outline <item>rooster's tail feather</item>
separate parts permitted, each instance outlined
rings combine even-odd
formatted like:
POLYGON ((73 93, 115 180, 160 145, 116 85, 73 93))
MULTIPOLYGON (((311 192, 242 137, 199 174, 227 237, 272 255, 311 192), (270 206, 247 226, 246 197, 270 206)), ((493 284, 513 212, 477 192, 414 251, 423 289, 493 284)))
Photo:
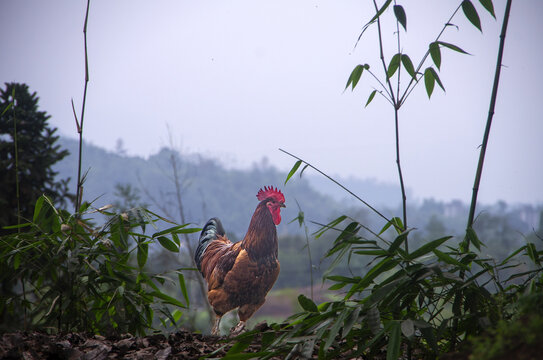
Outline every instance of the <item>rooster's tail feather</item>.
POLYGON ((200 236, 198 245, 195 254, 195 261, 199 271, 201 271, 201 263, 202 257, 208 245, 219 236, 224 236, 225 232, 221 222, 218 218, 211 218, 206 224, 203 228, 200 236))

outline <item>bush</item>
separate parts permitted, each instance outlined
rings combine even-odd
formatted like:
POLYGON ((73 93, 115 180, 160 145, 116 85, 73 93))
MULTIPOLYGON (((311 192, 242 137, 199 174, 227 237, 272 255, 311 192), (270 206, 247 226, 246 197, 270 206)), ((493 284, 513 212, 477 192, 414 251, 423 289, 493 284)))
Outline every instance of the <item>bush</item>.
POLYGON ((178 252, 180 244, 178 234, 199 231, 184 225, 176 225, 150 235, 144 235, 149 224, 155 228, 158 222, 165 224, 170 222, 147 210, 139 208, 120 214, 108 213, 107 208, 93 209, 85 203, 77 215, 55 207, 48 197, 42 195, 35 204, 33 221, 9 228, 18 230, 17 233, 0 237, 0 257, 4 270, 0 275, 1 289, 0 314, 3 323, 12 331, 17 323, 20 329, 37 328, 51 332, 70 331, 80 331, 106 334, 127 332, 141 334, 152 328, 154 315, 157 311, 173 325, 180 318, 180 310, 188 307, 189 301, 182 268, 167 274, 149 274, 145 269, 150 247, 157 242, 169 251, 178 252), (167 281, 174 281, 172 275, 176 277, 184 297, 184 303, 160 291, 159 285, 167 281), (104 214, 108 220, 102 227, 95 227, 91 215, 104 214), (168 306, 175 307, 173 313, 168 306))

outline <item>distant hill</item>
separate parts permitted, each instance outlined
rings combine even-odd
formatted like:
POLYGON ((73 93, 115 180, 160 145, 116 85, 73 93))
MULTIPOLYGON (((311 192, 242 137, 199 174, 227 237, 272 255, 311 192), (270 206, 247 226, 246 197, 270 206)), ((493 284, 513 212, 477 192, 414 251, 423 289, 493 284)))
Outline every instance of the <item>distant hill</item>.
MULTIPOLYGON (((296 199, 303 208, 307 218, 322 221, 328 220, 331 215, 339 212, 342 205, 331 197, 318 192, 303 178, 292 179, 285 187, 284 182, 287 174, 267 165, 256 166, 248 170, 225 169, 218 161, 196 155, 185 155, 165 148, 146 159, 139 157, 118 155, 85 142, 83 149, 83 171, 89 171, 84 184, 84 201, 94 201, 95 207, 120 201, 115 195, 115 184, 128 184, 139 190, 142 202, 150 209, 180 222, 173 179, 172 156, 175 160, 182 187, 182 199, 186 221, 202 226, 207 219, 214 216, 220 217, 230 234, 237 236, 243 236, 257 203, 255 195, 261 186, 272 185, 282 188, 287 200, 287 207, 283 212, 283 222, 280 231, 298 231, 298 223, 284 226, 298 215, 296 199), (168 209, 164 215, 163 209, 168 209)), ((75 181, 77 165, 78 141, 67 138, 60 138, 60 145, 69 150, 70 155, 54 167, 60 178, 72 177, 71 188, 75 190, 75 181)))
MULTIPOLYGON (((280 234, 302 234, 297 223, 287 224, 298 215, 297 201, 304 212, 307 221, 326 222, 344 213, 353 216, 373 229, 379 229, 383 224, 382 220, 372 215, 365 207, 349 198, 348 194, 327 179, 319 176, 305 173, 303 177, 295 176, 284 186, 286 173, 264 162, 246 170, 228 169, 216 160, 193 154, 182 154, 165 148, 147 159, 110 152, 90 144, 84 144, 83 171, 89 170, 84 186, 84 201, 94 201, 95 207, 121 201, 115 194, 115 185, 128 184, 139 191, 140 203, 147 205, 149 209, 180 223, 171 159, 175 159, 182 189, 182 198, 186 221, 201 226, 212 216, 221 218, 231 238, 235 239, 244 235, 257 203, 255 196, 259 188, 265 185, 274 185, 282 189, 286 196, 287 207, 283 212, 283 222, 279 228, 280 234)), ((463 235, 469 206, 458 201, 444 203, 430 198, 409 206, 409 225, 418 229, 413 235, 422 240, 438 230, 453 235, 463 235)), ((527 235, 541 227, 543 220, 542 206, 522 205, 511 206, 501 202, 494 205, 478 205, 478 223, 482 225, 493 219, 504 223, 522 239, 522 234, 527 235)), ((398 186, 379 182, 375 180, 347 179, 338 178, 339 181, 389 217, 398 216, 401 212, 398 186)), ((71 154, 55 166, 60 178, 72 177, 71 188, 75 190, 78 144, 76 140, 61 137, 60 146, 69 150, 71 154)))

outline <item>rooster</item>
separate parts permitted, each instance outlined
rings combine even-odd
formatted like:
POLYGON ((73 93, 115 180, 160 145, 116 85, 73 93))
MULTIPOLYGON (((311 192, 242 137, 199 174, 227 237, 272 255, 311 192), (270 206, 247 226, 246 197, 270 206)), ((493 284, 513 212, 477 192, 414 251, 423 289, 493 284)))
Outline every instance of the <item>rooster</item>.
POLYGON ((216 315, 215 321, 211 333, 218 336, 221 317, 231 310, 238 308, 239 322, 231 331, 233 335, 241 333, 244 329, 247 320, 264 304, 266 295, 272 287, 278 277, 280 269, 278 258, 278 244, 276 227, 281 221, 280 209, 285 207, 285 199, 281 191, 270 187, 263 187, 256 196, 259 202, 253 215, 246 234, 242 241, 233 243, 226 237, 224 229, 218 218, 213 218, 208 221, 201 232, 198 246, 195 253, 195 261, 198 268, 208 285, 208 300, 216 315))

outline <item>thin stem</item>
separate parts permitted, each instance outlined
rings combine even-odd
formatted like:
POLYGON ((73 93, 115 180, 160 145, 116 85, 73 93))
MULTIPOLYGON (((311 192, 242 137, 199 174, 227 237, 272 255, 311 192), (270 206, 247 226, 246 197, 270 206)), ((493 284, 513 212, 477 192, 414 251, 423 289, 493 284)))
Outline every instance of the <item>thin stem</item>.
MULTIPOLYGON (((508 22, 512 0, 508 0, 506 4, 505 12, 500 37, 500 41, 493 85, 487 120, 480 153, 474 184, 470 209, 467 226, 467 228, 472 227, 474 220, 477 198, 484 162, 489 136, 491 126, 494 113, 500 76, 502 64, 503 53, 508 22)), ((469 237, 466 240, 466 249, 469 249, 469 237)))
MULTIPOLYGON (((381 29, 380 23, 380 19, 378 16, 377 21, 378 34, 380 53, 380 58, 384 71, 386 79, 386 82, 389 88, 390 95, 392 102, 395 106, 396 102, 393 89, 389 78, 388 77, 387 66, 384 58, 383 47, 381 29)), ((375 0, 373 0, 376 11, 377 13, 379 9, 375 0)))
MULTIPOLYGON (((477 200, 477 196, 481 178, 489 135, 494 112, 502 64, 502 60, 506 34, 512 0, 507 0, 500 37, 500 41, 496 65, 494 81, 491 96, 488 115, 476 173, 467 225, 467 229, 471 228, 473 224, 477 200)), ((461 289, 455 296, 453 307, 453 311, 455 318, 452 325, 450 345, 450 351, 455 351, 457 341, 458 321, 460 312, 464 302, 463 293, 461 289)), ((464 251, 468 253, 470 245, 470 237, 466 236, 465 241, 464 251)), ((460 278, 464 280, 465 271, 461 270, 459 274, 460 278)))
MULTIPOLYGON (((396 107, 394 110, 395 116, 395 130, 396 152, 396 160, 401 189, 402 199, 403 224, 403 230, 407 230, 407 210, 406 206, 407 202, 406 194, 403 177, 400 158, 400 148, 399 125, 399 111, 396 107)), ((407 252, 408 250, 408 243, 406 239, 405 246, 407 252)))
MULTIPOLYGON (((389 77, 388 76, 387 66, 384 58, 382 36, 380 22, 380 18, 377 18, 378 37, 379 41, 380 54, 380 58, 384 71, 386 79, 391 95, 391 99, 394 107, 395 119, 395 131, 396 153, 396 160, 400 183, 402 198, 403 222, 403 228, 400 230, 404 231, 407 227, 407 217, 406 198, 405 187, 401 168, 400 155, 399 126, 399 116, 398 112, 400 103, 396 101, 393 88, 389 77)), ((399 83, 400 81, 399 72, 401 65, 401 60, 398 69, 398 92, 399 90, 399 83)), ((399 29, 398 27, 398 54, 400 48, 399 29)), ((376 0, 373 1, 376 12, 378 12, 378 8, 376 0)), ((407 240, 405 243, 406 251, 408 250, 407 240)))
POLYGON ((81 113, 79 127, 78 125, 79 141, 78 171, 77 184, 76 201, 75 208, 76 216, 79 217, 79 210, 81 206, 83 189, 82 186, 81 172, 82 168, 82 156, 83 134, 83 129, 84 119, 86 100, 87 89, 89 80, 88 61, 87 46, 87 31, 88 17, 90 5, 90 0, 87 0, 86 12, 83 30, 84 38, 84 46, 85 68, 85 79, 81 113))
POLYGON ((306 161, 282 149, 278 149, 288 155, 296 159, 301 161, 311 168, 313 169, 330 180, 361 202, 379 216, 388 222, 392 221, 389 219, 368 203, 355 194, 350 190, 336 180, 331 177, 314 166, 306 161))
POLYGON ((374 79, 378 82, 389 97, 384 96, 382 93, 383 92, 378 91, 393 107, 394 105, 394 104, 391 100, 392 96, 389 92, 389 91, 386 87, 380 80, 371 70, 367 69, 366 71, 370 73, 374 79))

